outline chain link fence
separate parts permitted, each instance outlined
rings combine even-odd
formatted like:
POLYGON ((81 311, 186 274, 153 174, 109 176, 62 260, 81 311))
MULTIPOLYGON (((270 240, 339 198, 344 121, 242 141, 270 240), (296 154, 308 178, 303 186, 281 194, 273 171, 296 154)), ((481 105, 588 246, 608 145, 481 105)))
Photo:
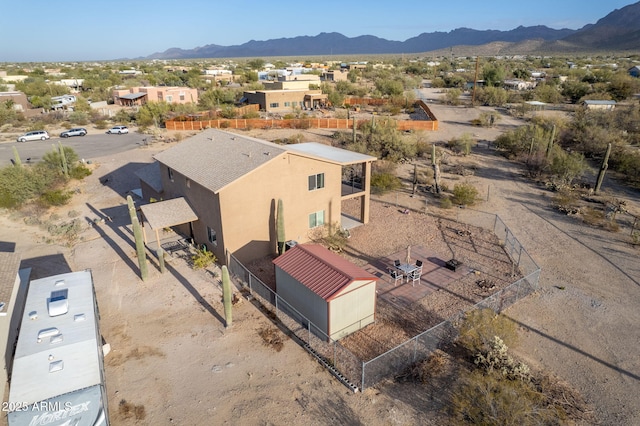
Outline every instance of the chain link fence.
POLYGON ((469 310, 488 308, 498 313, 537 290, 539 286, 540 269, 506 225, 497 215, 475 211, 467 216, 465 223, 494 231, 513 263, 514 270, 513 276, 525 276, 465 310, 459 312, 448 319, 390 350, 370 360, 361 360, 338 342, 333 340, 255 276, 232 255, 229 255, 229 269, 233 276, 250 294, 259 304, 261 308, 275 316, 286 329, 330 371, 340 380, 354 391, 372 386, 381 381, 399 376, 416 363, 427 358, 436 350, 444 347, 458 336, 457 325, 469 310))

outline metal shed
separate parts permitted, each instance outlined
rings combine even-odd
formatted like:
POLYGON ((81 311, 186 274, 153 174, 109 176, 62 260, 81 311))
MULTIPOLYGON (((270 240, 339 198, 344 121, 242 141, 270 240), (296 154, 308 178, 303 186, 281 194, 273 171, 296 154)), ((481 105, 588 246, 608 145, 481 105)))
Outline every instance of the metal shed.
POLYGON ((377 277, 318 244, 298 244, 274 260, 277 294, 311 322, 315 328, 334 340, 344 337, 375 321, 377 277))

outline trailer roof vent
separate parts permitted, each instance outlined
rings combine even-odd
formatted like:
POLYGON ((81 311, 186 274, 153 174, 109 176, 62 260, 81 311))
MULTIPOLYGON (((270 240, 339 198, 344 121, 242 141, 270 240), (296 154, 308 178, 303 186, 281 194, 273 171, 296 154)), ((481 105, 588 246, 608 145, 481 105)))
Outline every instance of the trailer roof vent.
POLYGON ((38 343, 42 341, 42 339, 49 337, 60 335, 60 333, 59 329, 55 327, 50 327, 52 328, 48 328, 40 330, 37 337, 37 341, 38 343))
POLYGON ((49 373, 52 373, 63 370, 64 366, 64 362, 62 360, 58 360, 56 361, 50 362, 49 369, 49 373))
POLYGON ((62 315, 68 313, 68 289, 64 289, 51 292, 50 298, 48 300, 48 312, 51 317, 62 315))

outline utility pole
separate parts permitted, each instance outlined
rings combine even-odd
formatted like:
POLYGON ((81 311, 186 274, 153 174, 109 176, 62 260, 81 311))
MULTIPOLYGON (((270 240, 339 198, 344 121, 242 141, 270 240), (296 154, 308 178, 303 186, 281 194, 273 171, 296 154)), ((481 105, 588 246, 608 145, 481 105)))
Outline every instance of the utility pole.
POLYGON ((476 62, 475 73, 473 89, 472 96, 472 106, 475 105, 475 99, 477 83, 478 79, 479 61, 479 56, 476 57, 476 62))

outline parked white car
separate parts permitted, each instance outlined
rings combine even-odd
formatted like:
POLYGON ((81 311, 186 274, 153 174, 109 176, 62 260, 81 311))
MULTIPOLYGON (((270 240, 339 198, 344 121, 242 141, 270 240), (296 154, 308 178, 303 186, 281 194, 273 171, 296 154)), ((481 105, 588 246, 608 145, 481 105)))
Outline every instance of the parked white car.
POLYGON ((45 131, 32 131, 26 133, 22 135, 17 138, 17 142, 22 142, 38 140, 45 140, 50 139, 50 138, 49 134, 45 131))
POLYGON ((128 128, 125 126, 114 126, 105 133, 110 134, 125 134, 129 132, 128 128))

